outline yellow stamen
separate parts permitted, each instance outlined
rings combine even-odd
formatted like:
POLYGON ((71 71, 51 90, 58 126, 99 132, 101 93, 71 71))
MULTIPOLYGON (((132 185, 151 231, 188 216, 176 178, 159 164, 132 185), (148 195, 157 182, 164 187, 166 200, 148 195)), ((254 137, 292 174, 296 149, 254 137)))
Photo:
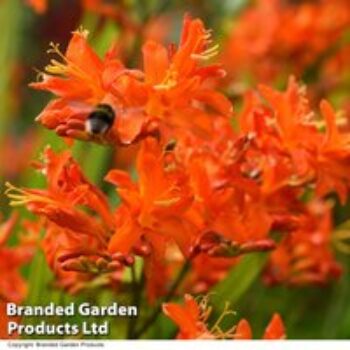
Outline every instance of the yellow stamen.
POLYGON ((214 334, 216 338, 225 338, 223 339, 231 338, 233 337, 236 327, 237 326, 232 326, 232 327, 225 331, 222 330, 221 325, 224 320, 227 316, 236 316, 235 312, 229 309, 230 305, 227 301, 226 303, 223 311, 212 327, 210 331, 210 332, 214 334))
MULTIPOLYGON (((221 314, 210 329, 210 333, 217 339, 228 339, 233 337, 235 333, 236 327, 237 326, 233 326, 226 331, 222 330, 221 325, 224 320, 227 316, 235 316, 236 314, 235 312, 229 309, 230 305, 229 302, 226 302, 223 312, 221 314)), ((211 315, 213 308, 207 304, 209 304, 209 295, 205 295, 196 299, 199 307, 201 311, 200 318, 201 322, 206 323, 211 315)))
POLYGON ((71 32, 74 34, 78 34, 82 36, 83 36, 86 40, 89 34, 89 31, 83 28, 83 26, 79 26, 79 28, 75 31, 71 32))
POLYGON ((57 54, 63 61, 67 61, 66 57, 64 55, 61 51, 58 43, 56 44, 52 42, 50 42, 49 47, 50 47, 47 51, 48 54, 57 54))
POLYGON ((158 200, 154 201, 154 204, 158 206, 165 207, 169 207, 177 203, 181 200, 181 197, 175 197, 173 198, 161 200, 158 200))
POLYGON ((191 58, 197 60, 199 60, 203 61, 208 60, 214 57, 218 54, 219 49, 219 45, 217 44, 213 46, 202 52, 197 54, 195 53, 191 54, 191 58))
POLYGON ((37 73, 36 78, 36 80, 37 82, 42 81, 45 79, 45 72, 42 71, 34 67, 33 70, 37 73))
POLYGON ((5 184, 6 188, 5 193, 10 200, 10 206, 18 206, 23 205, 34 202, 44 202, 50 204, 55 204, 55 201, 47 197, 35 194, 23 189, 13 186, 11 183, 7 182, 5 184))
MULTIPOLYGON (((96 95, 100 95, 100 89, 99 85, 87 72, 83 70, 77 65, 73 62, 67 59, 60 49, 59 44, 51 42, 50 47, 47 51, 48 54, 53 54, 57 55, 62 62, 55 59, 50 59, 50 64, 45 67, 45 71, 50 74, 55 75, 69 75, 77 78, 83 81, 88 84, 91 89, 94 90, 96 95)), ((88 32, 81 28, 75 33, 78 33, 85 37, 86 37, 88 32)), ((84 62, 81 63, 84 64, 84 62)))
POLYGON ((178 79, 178 74, 176 70, 172 67, 170 67, 167 71, 165 77, 161 83, 154 86, 154 89, 159 90, 169 90, 175 86, 176 86, 178 79))

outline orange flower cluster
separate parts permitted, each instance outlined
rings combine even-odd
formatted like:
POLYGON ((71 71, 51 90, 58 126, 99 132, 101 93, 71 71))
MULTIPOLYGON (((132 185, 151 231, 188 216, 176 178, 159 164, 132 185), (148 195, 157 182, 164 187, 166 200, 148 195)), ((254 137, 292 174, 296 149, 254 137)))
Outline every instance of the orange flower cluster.
MULTIPOLYGON (((244 319, 240 320, 238 324, 225 331, 222 331, 221 324, 227 316, 234 316, 234 313, 226 308, 224 311, 211 327, 208 326, 208 320, 212 312, 211 308, 208 304, 208 298, 204 297, 201 301, 196 301, 191 295, 186 294, 184 298, 184 305, 180 305, 173 303, 169 303, 163 304, 163 312, 176 323, 179 328, 178 339, 225 339, 248 340, 252 339, 252 333, 250 325, 248 321, 244 319)), ((283 323, 279 315, 274 314, 264 333, 262 339, 268 340, 277 339, 284 339, 286 335, 283 323)))
POLYGON ((321 64, 324 58, 338 49, 339 42, 348 29, 350 18, 350 10, 348 1, 342 0, 297 1, 281 0, 258 0, 248 7, 234 24, 233 29, 224 51, 223 59, 230 74, 236 77, 243 72, 258 81, 271 82, 292 72, 299 76, 314 65, 321 64))
POLYGON ((42 244, 49 265, 56 274, 59 284, 73 292, 79 291, 81 288, 88 287, 88 282, 101 272, 106 273, 103 279, 98 280, 103 285, 118 282, 122 264, 118 262, 118 256, 114 261, 108 252, 108 243, 114 227, 114 217, 110 210, 106 196, 85 178, 78 165, 72 158, 69 151, 57 155, 48 147, 44 154, 44 163, 35 165, 48 178, 48 186, 46 190, 18 189, 8 183, 8 194, 12 205, 19 205, 26 204, 29 210, 45 219, 46 234, 42 244), (86 210, 96 213, 96 217, 89 214, 86 210))
MULTIPOLYGON (((9 219, 0 226, 0 254, 1 258, 0 261, 1 265, 0 266, 1 274, 3 277, 0 282, 0 301, 11 301, 19 303, 22 302, 26 295, 26 284, 19 273, 19 269, 22 265, 30 260, 34 251, 34 243, 31 238, 28 241, 29 236, 22 236, 22 244, 16 247, 8 247, 6 244, 17 221, 17 215, 13 214, 9 219)), ((27 226, 27 230, 30 226, 28 221, 27 226)))
POLYGON ((74 33, 64 56, 53 43, 49 52, 57 55, 63 62, 53 59, 41 75, 42 81, 31 84, 33 88, 50 91, 59 97, 52 101, 37 118, 43 125, 56 131, 59 135, 104 143, 127 145, 156 132, 161 128, 164 134, 171 135, 188 128, 197 133, 206 134, 212 131, 212 117, 218 114, 228 116, 232 111, 231 105, 225 97, 212 89, 206 82, 212 78, 223 76, 224 72, 221 67, 214 65, 204 66, 200 64, 206 61, 216 54, 218 46, 208 47, 210 40, 210 32, 206 31, 201 21, 185 18, 183 33, 178 50, 171 46, 167 49, 161 45, 149 40, 143 47, 144 71, 125 68, 117 57, 113 46, 102 61, 87 44, 87 31, 79 31, 74 33), (110 105, 117 116, 115 123, 103 135, 87 132, 85 122, 87 117, 96 106, 110 105))
POLYGON ((46 69, 49 74, 43 73, 41 82, 31 84, 33 88, 49 91, 55 94, 59 97, 52 101, 36 119, 49 129, 54 129, 61 136, 83 139, 91 139, 101 142, 110 142, 116 144, 129 144, 134 141, 140 136, 147 133, 148 120, 139 110, 139 99, 142 99, 142 93, 139 88, 138 79, 141 73, 135 70, 127 70, 115 56, 113 49, 101 60, 86 42, 87 32, 83 31, 74 32, 64 57, 56 45, 52 44, 49 53, 55 53, 63 62, 53 59, 46 69), (109 104, 116 110, 120 111, 118 120, 103 138, 97 135, 87 133, 85 129, 85 121, 88 114, 99 104, 109 104), (133 124, 127 122, 131 117, 133 124))
POLYGON ((26 134, 22 135, 21 139, 10 134, 5 136, 0 143, 0 162, 2 165, 0 171, 0 176, 7 179, 14 179, 30 165, 29 161, 32 155, 37 142, 37 135, 33 132, 27 132, 26 134))
MULTIPOLYGON (((115 186, 120 202, 115 210, 111 209, 106 195, 87 180, 68 150, 58 154, 49 148, 44 151, 44 162, 36 165, 47 179, 47 189, 20 189, 8 184, 8 193, 13 205, 26 205, 31 212, 45 219, 45 235, 43 247, 48 263, 55 273, 59 284, 72 292, 97 285, 120 286, 123 270, 134 263, 135 255, 142 256, 149 300, 165 294, 179 265, 185 261, 191 265, 190 277, 183 287, 186 292, 205 292, 214 284, 223 279, 230 268, 239 262, 239 256, 247 253, 273 250, 265 271, 265 281, 298 284, 327 282, 331 278, 339 276, 340 269, 334 258, 331 247, 332 222, 330 215, 331 205, 325 198, 336 193, 343 204, 347 199, 350 186, 350 133, 341 127, 344 121, 325 100, 320 103, 320 115, 312 110, 306 97, 305 88, 291 78, 285 92, 281 92, 264 85, 246 94, 242 111, 234 119, 231 102, 216 87, 225 74, 223 67, 210 61, 217 53, 218 47, 212 44, 211 35, 200 20, 185 16, 180 44, 167 47, 149 40, 142 47, 143 69, 129 69, 122 63, 113 46, 102 59, 87 44, 87 31, 75 31, 64 55, 54 43, 49 51, 57 56, 40 75, 41 80, 30 85, 36 89, 48 91, 56 96, 38 116, 37 121, 62 137, 96 142, 114 147, 139 144, 136 160, 136 175, 117 169, 110 170, 104 179, 115 186)), ((216 336, 207 327, 203 312, 192 297, 186 297, 186 306, 164 305, 165 312, 180 325, 182 338, 211 338, 216 336)), ((268 328, 265 338, 280 338, 285 334, 277 315, 268 328)), ((241 321, 230 336, 242 339, 252 337, 247 321, 241 321)), ((270 8, 278 3, 264 1, 261 6, 270 8)), ((318 54, 322 48, 315 43, 314 51, 318 54)), ((286 5, 286 12, 297 10, 286 5)), ((311 11, 308 4, 303 11, 311 11)))
POLYGON ((265 282, 269 284, 282 283, 286 283, 294 285, 315 284, 323 284, 331 278, 338 278, 342 271, 341 267, 334 259, 332 251, 329 248, 331 244, 331 235, 333 229, 330 206, 320 200, 316 200, 308 205, 304 223, 300 227, 296 228, 283 238, 278 247, 271 255, 270 260, 265 272, 264 277, 265 282))
POLYGON ((28 221, 24 222, 23 226, 26 231, 26 234, 21 236, 21 239, 18 245, 14 247, 7 246, 7 242, 17 222, 18 216, 17 214, 13 214, 9 219, 0 225, 0 272, 2 277, 0 281, 0 336, 2 340, 8 338, 7 327, 8 318, 5 311, 7 302, 21 303, 25 299, 27 292, 27 285, 20 273, 20 268, 31 260, 35 251, 36 242, 37 240, 37 225, 28 221))
POLYGON ((330 204, 324 199, 332 193, 337 193, 343 204, 347 200, 349 187, 349 154, 348 131, 341 131, 337 124, 343 124, 343 117, 336 115, 328 102, 322 101, 320 106, 323 119, 319 119, 309 107, 304 88, 298 86, 292 77, 285 93, 277 92, 266 86, 260 86, 260 93, 269 104, 262 103, 260 99, 252 93, 246 94, 245 105, 240 116, 240 128, 245 132, 255 134, 254 143, 247 155, 246 165, 259 183, 267 210, 273 219, 272 229, 282 232, 290 232, 282 240, 271 257, 267 281, 282 281, 295 284, 314 283, 324 283, 330 278, 339 276, 340 268, 334 260, 331 248, 331 235, 333 227, 330 215, 330 204))

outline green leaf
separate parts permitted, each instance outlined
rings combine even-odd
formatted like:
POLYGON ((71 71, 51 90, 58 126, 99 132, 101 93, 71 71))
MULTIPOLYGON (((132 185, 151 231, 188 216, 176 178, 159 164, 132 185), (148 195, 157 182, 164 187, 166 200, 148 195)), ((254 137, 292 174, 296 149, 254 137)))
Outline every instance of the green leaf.
POLYGON ((7 135, 14 111, 11 107, 11 102, 12 100, 9 95, 11 92, 10 86, 13 71, 12 69, 18 53, 18 50, 21 44, 21 37, 19 32, 21 27, 22 11, 20 0, 14 0, 10 1, 0 1, 0 20, 2 24, 2 33, 0 37, 0 63, 2 67, 0 77, 0 97, 1 101, 0 108, 0 138, 7 135))
POLYGON ((243 257, 238 265, 232 268, 232 269, 224 280, 215 286, 212 291, 212 292, 219 297, 212 300, 214 304, 220 302, 221 306, 223 302, 229 302, 232 304, 236 303, 241 297, 245 293, 260 274, 261 271, 264 266, 268 256, 268 254, 264 253, 252 253, 254 254, 249 254, 243 257))
POLYGON ((28 295, 25 305, 42 305, 46 301, 50 301, 51 299, 49 293, 47 293, 47 289, 48 284, 52 277, 51 271, 49 269, 46 262, 42 251, 38 251, 31 264, 29 275, 29 282, 30 280, 28 295), (45 291, 45 293, 42 292, 45 291))

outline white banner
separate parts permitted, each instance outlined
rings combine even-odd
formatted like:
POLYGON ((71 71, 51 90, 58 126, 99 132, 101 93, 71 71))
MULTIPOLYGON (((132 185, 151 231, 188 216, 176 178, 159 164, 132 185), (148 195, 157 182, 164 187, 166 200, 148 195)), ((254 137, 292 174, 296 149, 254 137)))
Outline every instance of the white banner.
POLYGON ((0 349, 47 349, 86 349, 90 350, 94 349, 133 350, 165 350, 171 350, 176 349, 187 350, 211 350, 215 349, 234 350, 246 349, 253 350, 320 350, 324 349, 345 350, 350 350, 350 341, 260 341, 190 341, 170 340, 164 341, 158 340, 141 340, 131 341, 121 340, 107 341, 67 340, 37 340, 33 341, 13 340, 8 341, 0 340, 0 349))

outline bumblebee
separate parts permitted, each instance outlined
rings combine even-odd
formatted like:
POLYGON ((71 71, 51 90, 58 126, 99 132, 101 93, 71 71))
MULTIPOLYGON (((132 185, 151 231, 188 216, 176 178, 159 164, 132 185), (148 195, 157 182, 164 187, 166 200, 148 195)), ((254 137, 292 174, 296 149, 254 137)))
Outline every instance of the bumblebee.
POLYGON ((85 128, 88 133, 95 135, 101 135, 106 133, 113 125, 116 116, 115 112, 111 106, 107 104, 98 104, 92 112, 88 116, 85 124, 85 128))

